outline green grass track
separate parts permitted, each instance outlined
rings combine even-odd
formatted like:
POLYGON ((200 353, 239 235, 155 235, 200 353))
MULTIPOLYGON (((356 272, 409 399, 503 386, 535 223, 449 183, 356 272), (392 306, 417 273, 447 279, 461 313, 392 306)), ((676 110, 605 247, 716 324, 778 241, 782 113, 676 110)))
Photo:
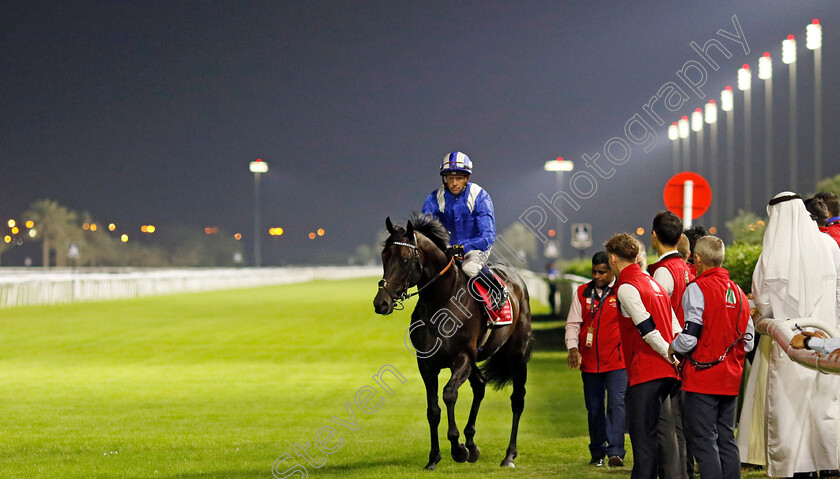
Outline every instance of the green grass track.
MULTIPOLYGON (((414 358, 403 343, 412 305, 386 318, 373 313, 376 278, 360 280, 326 281, 252 289, 178 295, 129 300, 0 310, 0 478, 271 478, 274 461, 287 453, 292 457, 277 466, 278 477, 303 477, 287 470, 298 464, 313 478, 456 477, 460 478, 629 477, 630 469, 610 470, 588 467, 587 430, 579 373, 567 369, 559 323, 543 323, 537 332, 538 344, 530 364, 525 411, 520 429, 518 466, 513 470, 500 468, 510 429, 509 391, 488 391, 478 420, 476 440, 483 454, 476 464, 456 464, 451 460, 445 434, 445 414, 439 431, 443 458, 436 472, 423 471, 429 448, 423 387, 414 358), (355 400, 358 391, 377 391, 368 406, 382 400, 378 411, 362 412, 355 400), (382 377, 394 394, 389 396, 372 377, 387 364, 404 376, 404 384, 387 372, 382 377), (316 434, 326 426, 334 427, 338 435, 320 443, 335 450, 327 455, 316 448, 316 434), (314 466, 295 454, 307 443, 314 466), (331 421, 332 416, 355 425, 352 430, 331 421), (346 411, 348 401, 356 421, 346 411)), ((472 395, 468 384, 462 387, 457 414, 459 429, 464 427, 472 395)), ((441 374, 441 384, 448 380, 448 371, 441 374)))

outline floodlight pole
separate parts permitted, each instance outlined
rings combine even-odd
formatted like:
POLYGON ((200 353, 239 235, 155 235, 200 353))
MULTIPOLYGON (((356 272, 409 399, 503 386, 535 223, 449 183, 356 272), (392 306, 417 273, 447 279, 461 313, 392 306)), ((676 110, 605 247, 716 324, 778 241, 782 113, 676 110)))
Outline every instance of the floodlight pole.
POLYGON ((250 171, 254 173, 255 187, 254 231, 254 261, 255 267, 261 267, 260 234, 260 206, 259 195, 260 175, 268 171, 268 163, 258 158, 256 161, 252 161, 249 167, 250 171))

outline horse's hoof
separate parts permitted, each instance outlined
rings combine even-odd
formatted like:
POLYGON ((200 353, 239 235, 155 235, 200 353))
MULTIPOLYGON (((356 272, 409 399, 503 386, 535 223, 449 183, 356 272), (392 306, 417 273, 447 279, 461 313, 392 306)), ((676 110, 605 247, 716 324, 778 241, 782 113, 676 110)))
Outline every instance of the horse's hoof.
POLYGON ((469 454, 468 462, 473 463, 477 462, 480 456, 480 450, 478 446, 474 444, 468 446, 467 447, 469 454))
POLYGON ((515 465, 512 459, 505 458, 500 465, 502 467, 508 467, 513 468, 516 466, 515 465))
POLYGON ((436 463, 432 462, 429 462, 424 468, 425 470, 429 470, 432 471, 436 469, 436 463))
POLYGON ((466 447, 462 444, 458 444, 457 446, 453 446, 452 449, 451 454, 454 461, 460 463, 466 462, 469 457, 469 452, 466 447))

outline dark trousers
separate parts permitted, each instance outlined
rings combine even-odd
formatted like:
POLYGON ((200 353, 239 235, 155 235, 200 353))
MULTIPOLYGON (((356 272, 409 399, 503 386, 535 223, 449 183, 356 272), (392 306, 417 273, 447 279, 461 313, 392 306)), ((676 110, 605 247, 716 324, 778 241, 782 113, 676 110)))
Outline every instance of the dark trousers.
POLYGON ((686 436, 696 459, 701 479, 721 478, 725 479, 740 478, 740 463, 739 450, 734 435, 734 425, 737 396, 710 395, 691 392, 686 392, 684 400, 685 423, 687 428, 686 436))
POLYGON ((657 427, 657 434, 659 458, 658 475, 659 479, 686 479, 683 462, 685 447, 679 442, 682 431, 681 417, 680 412, 681 404, 679 400, 674 399, 679 397, 679 387, 677 383, 663 402, 657 427))
POLYGON ((627 421, 634 458, 631 479, 656 479, 660 461, 658 448, 657 429, 659 418, 663 403, 679 382, 673 378, 661 378, 629 387, 626 395, 627 421))
POLYGON ((628 384, 626 369, 622 369, 603 373, 592 373, 582 372, 584 398, 587 411, 590 441, 589 447, 592 458, 602 458, 606 456, 618 456, 623 459, 626 453, 624 445, 625 409, 625 396, 628 384), (606 397, 606 411, 605 408, 605 395, 606 397))

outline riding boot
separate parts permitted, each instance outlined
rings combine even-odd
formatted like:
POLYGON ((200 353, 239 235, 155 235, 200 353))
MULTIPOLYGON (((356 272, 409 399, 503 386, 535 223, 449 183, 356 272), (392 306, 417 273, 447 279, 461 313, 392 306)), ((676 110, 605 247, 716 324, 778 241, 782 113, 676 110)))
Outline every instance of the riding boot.
POLYGON ((487 288, 492 308, 498 311, 505 305, 509 294, 506 288, 497 278, 487 266, 482 266, 482 268, 474 279, 478 281, 487 288))

